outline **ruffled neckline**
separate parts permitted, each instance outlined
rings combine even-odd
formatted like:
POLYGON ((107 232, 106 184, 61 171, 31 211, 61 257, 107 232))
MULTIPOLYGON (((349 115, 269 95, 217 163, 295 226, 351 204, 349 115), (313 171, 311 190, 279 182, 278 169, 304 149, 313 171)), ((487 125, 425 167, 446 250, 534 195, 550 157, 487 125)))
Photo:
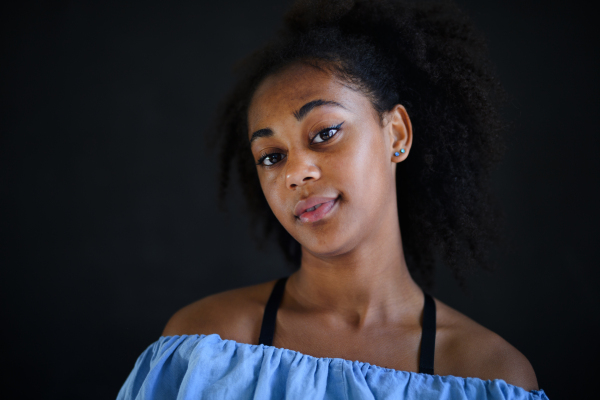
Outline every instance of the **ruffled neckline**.
POLYGON ((254 350, 263 349, 273 349, 273 351, 284 352, 292 355, 296 358, 303 359, 314 362, 340 363, 349 366, 357 366, 362 370, 368 370, 384 372, 395 374, 414 376, 418 376, 422 379, 433 378, 442 380, 442 382, 459 381, 488 384, 492 384, 495 382, 501 382, 509 387, 523 392, 541 396, 546 394, 543 389, 528 391, 521 387, 513 385, 501 379, 485 380, 475 377, 462 377, 451 375, 432 375, 424 373, 400 370, 380 366, 366 362, 356 360, 354 361, 342 358, 334 357, 317 357, 302 353, 295 350, 261 344, 252 344, 240 342, 229 339, 224 339, 217 333, 212 334, 174 335, 160 337, 157 342, 163 342, 178 338, 187 339, 208 340, 213 343, 232 344, 237 348, 241 347, 254 350))

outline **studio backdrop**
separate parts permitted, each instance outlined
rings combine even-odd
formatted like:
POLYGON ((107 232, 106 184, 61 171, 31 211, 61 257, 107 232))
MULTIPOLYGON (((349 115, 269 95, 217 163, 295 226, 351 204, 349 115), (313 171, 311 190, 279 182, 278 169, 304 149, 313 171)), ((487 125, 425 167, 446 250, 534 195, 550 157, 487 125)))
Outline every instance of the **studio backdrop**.
MULTIPOLYGON (((240 189, 233 184, 226 205, 217 202, 218 153, 206 144, 217 103, 234 83, 233 64, 274 35, 289 1, 265 0, 224 2, 14 2, 2 12, 0 167, 2 307, 5 386, 22 398, 69 399, 114 399, 139 354, 159 337, 168 318, 181 307, 213 293, 275 279, 292 271, 275 245, 253 240, 240 189)), ((598 127, 598 24, 592 11, 584 1, 457 0, 488 39, 490 54, 509 97, 506 115, 509 121, 507 155, 494 174, 493 187, 505 212, 509 250, 495 250, 498 271, 477 273, 467 280, 467 291, 461 290, 445 265, 437 268, 433 295, 504 337, 531 361, 540 385, 551 399, 583 398, 593 391, 600 325, 598 279, 598 203, 599 142, 598 127)))

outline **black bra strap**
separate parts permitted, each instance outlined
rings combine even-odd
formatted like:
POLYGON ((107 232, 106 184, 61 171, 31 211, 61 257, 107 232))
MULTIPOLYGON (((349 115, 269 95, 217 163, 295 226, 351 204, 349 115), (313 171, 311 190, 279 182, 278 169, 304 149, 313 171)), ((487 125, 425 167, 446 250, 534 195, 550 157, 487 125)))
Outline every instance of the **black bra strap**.
MULTIPOLYGON (((434 375, 434 370, 435 337, 436 335, 436 308, 434 300, 431 295, 424 293, 424 302, 420 356, 419 372, 434 375)), ((265 308, 259 339, 259 344, 272 346, 275 329, 277 311, 282 299, 288 277, 284 277, 277 280, 265 308)))
POLYGON ((425 299, 423 313, 422 332, 420 356, 419 372, 434 375, 434 370, 435 337, 436 335, 436 308, 434 300, 432 296, 426 293, 424 293, 425 299))
POLYGON ((283 296, 286 282, 289 277, 282 277, 275 284, 269 299, 265 307, 265 309, 259 339, 259 344, 272 346, 276 322, 277 311, 283 296))

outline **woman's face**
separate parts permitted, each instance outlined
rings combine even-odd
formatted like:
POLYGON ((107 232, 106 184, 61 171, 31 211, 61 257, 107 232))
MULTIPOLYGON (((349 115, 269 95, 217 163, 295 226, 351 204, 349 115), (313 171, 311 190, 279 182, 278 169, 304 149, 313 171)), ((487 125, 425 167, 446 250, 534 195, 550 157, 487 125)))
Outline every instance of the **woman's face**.
POLYGON ((397 230, 395 163, 405 158, 411 145, 410 121, 399 116, 398 110, 406 116, 404 108, 397 106, 391 118, 386 117, 382 126, 378 115, 365 95, 345 85, 329 73, 304 64, 295 64, 265 79, 254 93, 248 112, 248 136, 263 192, 275 216, 289 233, 310 253, 323 256, 333 256, 350 251, 358 245, 377 237, 377 230, 386 224, 386 218, 394 218, 397 230), (397 158, 393 153, 403 147, 407 151, 397 158))

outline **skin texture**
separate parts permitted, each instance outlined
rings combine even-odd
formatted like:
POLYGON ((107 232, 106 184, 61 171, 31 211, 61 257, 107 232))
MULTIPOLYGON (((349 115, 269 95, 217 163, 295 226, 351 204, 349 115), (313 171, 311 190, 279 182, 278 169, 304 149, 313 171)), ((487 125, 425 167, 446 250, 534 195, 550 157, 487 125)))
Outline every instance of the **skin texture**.
MULTIPOLYGON (((361 361, 388 368, 417 372, 423 307, 423 292, 411 278, 405 262, 397 210, 395 173, 397 164, 409 157, 413 134, 409 116, 402 105, 397 105, 380 120, 368 97, 337 79, 329 73, 304 64, 295 64, 265 79, 255 92, 248 113, 248 141, 256 131, 268 129, 271 135, 260 135, 251 142, 251 150, 257 164, 266 153, 272 156, 256 167, 263 191, 274 214, 285 228, 302 246, 302 267, 290 276, 278 314, 274 345, 318 357, 334 357, 361 361), (315 196, 337 198, 335 205, 322 220, 305 223, 293 214, 297 203, 315 196), (301 119, 296 116, 303 105, 315 100, 333 101, 341 104, 316 106, 301 119), (342 123, 338 131, 325 129, 342 123), (398 157, 393 154, 405 149, 398 157)), ((501 380, 529 390, 538 388, 534 371, 525 357, 500 337, 437 300, 437 326, 434 370, 436 374, 501 380)), ((276 281, 216 294, 185 307, 173 316, 162 335, 218 333, 223 338, 245 343, 257 344, 265 304, 276 281)))

